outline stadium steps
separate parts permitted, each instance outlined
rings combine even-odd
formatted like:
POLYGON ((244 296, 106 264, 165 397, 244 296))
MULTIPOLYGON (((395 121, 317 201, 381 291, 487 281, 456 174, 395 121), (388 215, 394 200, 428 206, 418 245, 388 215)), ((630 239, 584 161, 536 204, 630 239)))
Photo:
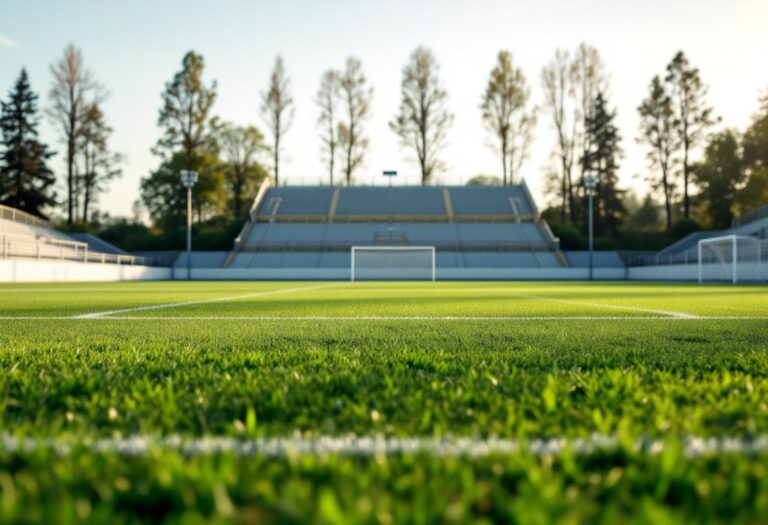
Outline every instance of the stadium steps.
POLYGON ((333 222, 338 204, 340 196, 340 190, 338 187, 334 192, 331 202, 328 214, 328 222, 333 222))
POLYGON ((249 211, 249 218, 234 243, 233 249, 227 256, 222 265, 225 268, 229 268, 234 260, 242 244, 247 243, 253 229, 257 216, 257 211, 270 186, 270 181, 267 177, 260 186, 249 211))
POLYGON ((445 205, 446 213, 448 217, 449 222, 454 222, 454 212, 453 205, 451 197, 450 192, 447 187, 443 187, 443 196, 445 205))

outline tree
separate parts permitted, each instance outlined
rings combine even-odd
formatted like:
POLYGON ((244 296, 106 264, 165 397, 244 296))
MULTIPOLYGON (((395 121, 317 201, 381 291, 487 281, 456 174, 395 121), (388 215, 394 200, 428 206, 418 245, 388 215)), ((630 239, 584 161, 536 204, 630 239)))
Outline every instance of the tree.
POLYGON ((9 95, 9 101, 0 103, 0 129, 2 133, 3 151, 0 166, 0 203, 45 218, 43 208, 57 204, 52 189, 55 179, 51 169, 47 166, 46 161, 53 155, 44 144, 39 141, 37 128, 39 124, 37 102, 38 96, 32 91, 26 70, 22 69, 21 73, 9 95))
POLYGON ((627 223, 627 228, 633 231, 653 231, 662 227, 663 223, 658 204, 655 202, 650 194, 646 194, 641 204, 629 217, 627 223))
POLYGON ((172 229, 185 223, 187 190, 181 185, 179 171, 188 169, 198 172, 199 178, 193 189, 193 197, 198 223, 221 213, 226 205, 224 174, 218 158, 208 150, 191 157, 180 151, 162 162, 160 166, 147 177, 142 179, 140 185, 141 200, 146 208, 153 223, 167 229, 172 229))
POLYGON ((346 184, 351 184, 354 171, 363 164, 365 155, 369 142, 365 136, 363 127, 364 123, 370 116, 371 103, 373 95, 373 88, 367 86, 367 81, 362 72, 360 60, 350 56, 347 61, 346 66, 340 77, 339 82, 344 118, 338 125, 337 133, 339 145, 342 151, 342 168, 345 178, 346 184))
POLYGON ((264 137, 258 129, 252 126, 246 127, 224 124, 219 131, 218 140, 226 163, 225 175, 230 196, 231 207, 235 220, 244 220, 248 204, 248 198, 256 193, 258 186, 268 175, 257 159, 258 155, 267 149, 264 143, 264 137))
POLYGON ((279 184, 279 157, 281 149, 281 140, 292 124, 294 112, 294 102, 290 92, 290 81, 286 73, 282 57, 277 56, 273 70, 270 77, 269 89, 261 94, 262 102, 261 110, 262 116, 273 137, 274 170, 275 184, 279 184))
MULTIPOLYGON (((571 79, 576 106, 574 121, 574 140, 579 152, 579 158, 584 159, 591 147, 589 135, 586 131, 587 120, 592 116, 598 93, 606 94, 609 87, 609 83, 602 60, 597 49, 583 42, 578 47, 571 65, 571 79)), ((588 167, 580 162, 580 175, 577 184, 581 190, 582 196, 586 194, 584 183, 584 177, 588 167)))
POLYGON ((675 162, 674 155, 679 143, 679 139, 676 130, 676 120, 672 104, 672 100, 660 78, 656 75, 651 82, 648 96, 637 109, 641 118, 639 142, 650 146, 647 155, 653 169, 659 169, 660 177, 651 178, 654 188, 661 188, 663 192, 666 222, 666 227, 669 231, 672 226, 672 194, 674 187, 671 177, 675 162))
POLYGON ((503 185, 507 184, 509 172, 509 183, 514 185, 517 174, 528 155, 528 151, 533 138, 533 129, 536 123, 535 110, 527 108, 530 92, 521 69, 513 66, 511 54, 506 50, 498 53, 497 64, 493 69, 480 105, 484 125, 497 141, 491 146, 500 157, 502 165, 503 185))
POLYGON ((217 123, 215 118, 210 115, 216 98, 216 82, 206 85, 203 80, 204 58, 190 50, 183 58, 182 67, 166 85, 158 118, 158 124, 162 129, 162 135, 152 152, 162 158, 161 166, 141 182, 141 192, 142 200, 154 222, 170 226, 183 221, 186 204, 186 190, 180 185, 180 170, 193 170, 198 172, 199 178, 193 189, 193 198, 196 206, 198 223, 203 217, 216 214, 224 207, 223 186, 223 176, 217 156, 215 134, 217 123))
POLYGON ((336 152, 338 141, 337 129, 338 125, 338 108, 340 95, 340 74, 336 71, 332 70, 328 70, 322 75, 320 87, 316 96, 315 101, 320 109, 320 115, 318 120, 318 124, 321 128, 321 140, 324 159, 328 166, 329 181, 332 186, 334 183, 334 172, 336 152))
POLYGON ((498 186, 502 185, 502 180, 498 177, 494 176, 482 175, 476 175, 468 180, 466 184, 468 186, 498 186))
POLYGON ((553 59, 542 71, 541 77, 545 100, 545 108, 549 113, 553 127, 557 136, 555 154, 559 162, 559 183, 561 222, 566 223, 566 217, 570 217, 571 223, 575 223, 575 203, 572 179, 573 166, 579 117, 576 104, 573 83, 572 66, 569 53, 563 50, 557 50, 553 59))
POLYGON ((733 130, 726 130, 711 137, 706 147, 703 161, 693 166, 692 173, 695 181, 701 190, 700 196, 705 203, 712 228, 721 229, 730 227, 735 205, 737 189, 744 179, 743 165, 738 137, 733 130))
POLYGON ((67 223, 72 224, 75 219, 75 210, 78 197, 76 190, 76 164, 78 135, 87 108, 92 104, 101 102, 107 96, 100 84, 96 82, 91 72, 85 68, 82 52, 71 43, 65 48, 63 57, 57 62, 51 65, 50 70, 53 77, 53 82, 49 95, 51 105, 48 109, 48 115, 58 126, 63 139, 66 145, 67 181, 67 223))
POLYGON ((188 159, 189 167, 194 163, 194 159, 201 151, 213 145, 213 132, 217 124, 211 115, 211 110, 216 98, 216 81, 207 87, 203 81, 204 57, 189 50, 182 59, 182 68, 174 76, 171 82, 167 83, 162 96, 163 104, 159 112, 158 125, 164 130, 153 151, 166 158, 181 151, 188 159))
POLYGON ((436 173, 444 169, 445 165, 438 155, 445 144, 448 132, 453 122, 453 114, 447 109, 448 95, 439 78, 439 66, 433 52, 423 47, 419 47, 412 53, 409 63, 404 67, 401 88, 402 99, 398 113, 389 124, 390 128, 399 136, 402 147, 412 149, 415 153, 421 172, 422 184, 426 185, 436 173))
POLYGON ((104 115, 98 103, 92 103, 84 112, 84 116, 78 136, 78 150, 80 154, 82 170, 78 175, 79 182, 78 186, 82 194, 82 222, 88 222, 90 218, 91 205, 106 188, 107 183, 123 174, 118 166, 122 161, 122 155, 110 151, 108 143, 112 130, 105 121, 104 115))
POLYGON ((683 193, 683 214, 686 219, 690 218, 690 206, 689 183, 691 168, 689 157, 691 149, 695 148, 705 137, 706 130, 717 121, 713 116, 713 109, 707 105, 705 100, 708 89, 701 79, 698 68, 692 67, 682 51, 679 51, 667 67, 667 74, 666 81, 669 85, 672 103, 676 115, 675 122, 680 145, 682 149, 683 193))
POLYGON ((603 94, 598 92, 591 110, 585 122, 585 143, 589 146, 582 156, 581 163, 585 171, 596 174, 597 182, 595 189, 596 222, 595 227, 597 236, 615 232, 620 226, 626 215, 626 211, 622 201, 623 191, 618 189, 618 160, 622 153, 620 146, 621 137, 615 124, 616 111, 609 110, 603 94))
POLYGON ((753 118, 742 139, 744 174, 747 179, 747 183, 737 196, 742 211, 751 210, 768 202, 768 93, 762 97, 760 110, 753 118))

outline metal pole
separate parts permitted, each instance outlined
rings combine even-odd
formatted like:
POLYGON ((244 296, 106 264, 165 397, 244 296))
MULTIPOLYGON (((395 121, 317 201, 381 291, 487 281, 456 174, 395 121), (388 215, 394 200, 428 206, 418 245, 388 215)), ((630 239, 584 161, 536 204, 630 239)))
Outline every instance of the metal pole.
POLYGON ((588 239, 589 247, 589 281, 593 280, 593 191, 589 190, 588 196, 589 206, 589 226, 588 224, 589 232, 589 241, 588 239))
POLYGON ((192 190, 191 186, 187 188, 187 244, 187 281, 191 280, 191 271, 192 267, 191 262, 191 237, 192 215, 192 190))

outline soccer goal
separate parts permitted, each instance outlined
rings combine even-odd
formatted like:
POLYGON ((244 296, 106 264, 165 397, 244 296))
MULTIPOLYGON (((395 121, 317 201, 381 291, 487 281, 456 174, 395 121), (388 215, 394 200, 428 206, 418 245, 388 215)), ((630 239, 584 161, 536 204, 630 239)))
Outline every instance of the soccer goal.
POLYGON ((431 246, 355 246, 351 248, 351 280, 428 280, 435 281, 436 277, 435 262, 435 248, 431 246))
POLYGON ((768 242, 752 236, 728 235, 706 239, 698 241, 698 282, 717 281, 724 281, 733 283, 763 281, 768 280, 768 242))

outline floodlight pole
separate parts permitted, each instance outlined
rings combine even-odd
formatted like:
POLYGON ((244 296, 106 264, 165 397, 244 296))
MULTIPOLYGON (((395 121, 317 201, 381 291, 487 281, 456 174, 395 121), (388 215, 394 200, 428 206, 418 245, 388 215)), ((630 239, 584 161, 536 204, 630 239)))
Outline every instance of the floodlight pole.
POLYGON ((187 280, 191 281, 191 272, 192 268, 191 261, 191 252, 192 240, 191 236, 192 222, 192 189, 198 178, 197 172, 188 170, 183 170, 180 172, 182 183, 187 189, 187 221, 186 240, 187 262, 187 280))
POLYGON ((383 176, 387 177, 389 180, 389 185, 390 189, 392 187, 392 183, 393 177, 397 176, 397 171, 391 170, 386 170, 384 171, 383 172, 383 176))
POLYGON ((585 176, 585 184, 588 194, 588 239, 589 261, 589 281, 593 280, 594 275, 593 264, 593 196, 594 189, 597 183, 597 176, 589 174, 585 176))

